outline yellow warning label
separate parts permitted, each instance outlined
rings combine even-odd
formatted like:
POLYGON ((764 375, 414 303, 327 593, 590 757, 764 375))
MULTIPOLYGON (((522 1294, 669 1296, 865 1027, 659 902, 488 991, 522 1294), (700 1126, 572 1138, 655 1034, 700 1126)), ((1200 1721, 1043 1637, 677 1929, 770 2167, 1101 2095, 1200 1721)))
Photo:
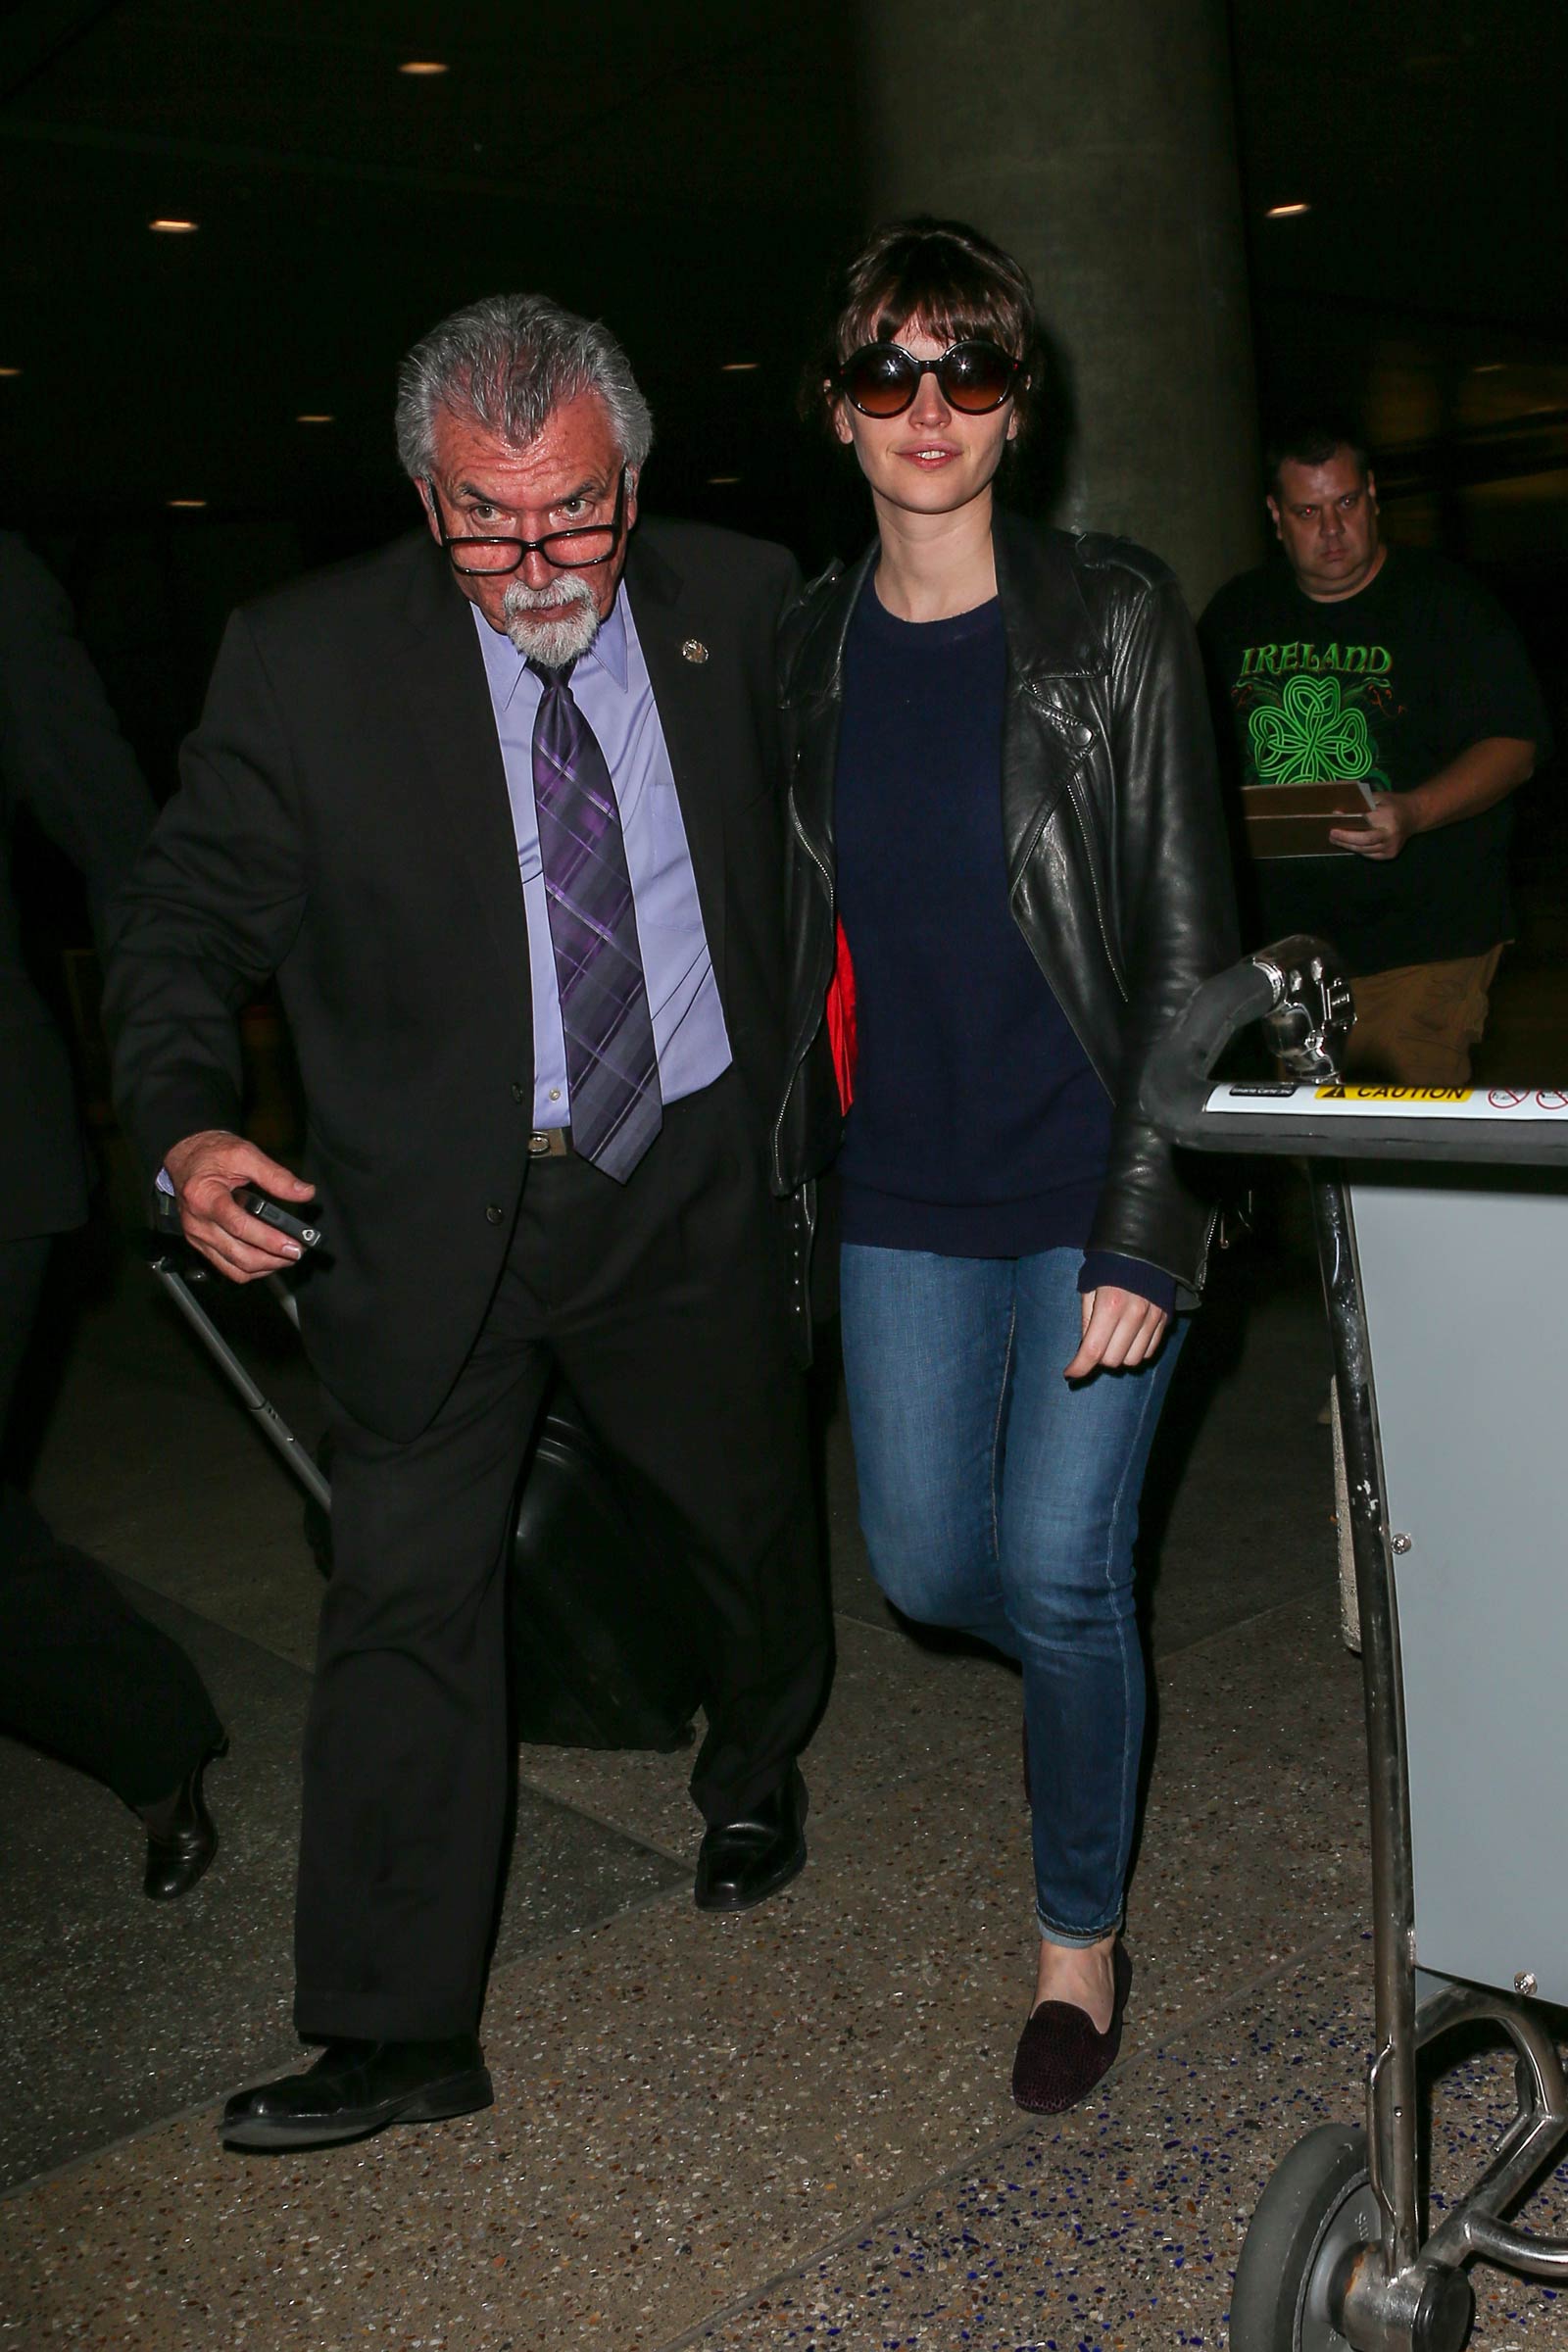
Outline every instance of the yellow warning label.
POLYGON ((1315 1089, 1315 1099, 1367 1102, 1423 1102, 1459 1104, 1471 1100, 1475 1090, 1468 1088, 1430 1088, 1332 1083, 1315 1089))

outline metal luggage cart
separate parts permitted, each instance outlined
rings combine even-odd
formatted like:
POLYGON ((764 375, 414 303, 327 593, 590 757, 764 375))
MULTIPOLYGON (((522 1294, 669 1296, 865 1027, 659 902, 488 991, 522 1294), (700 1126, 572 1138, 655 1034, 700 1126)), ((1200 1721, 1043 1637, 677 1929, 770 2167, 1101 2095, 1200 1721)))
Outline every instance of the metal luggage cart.
POLYGON ((1568 2283, 1568 2243, 1511 2226, 1507 2217, 1540 2181, 1568 2138, 1568 2086, 1546 2008, 1568 2004, 1568 1824, 1560 1729, 1568 1626, 1562 1500, 1555 1477, 1568 1369, 1568 1090, 1380 1088, 1342 1083, 1336 1072, 1351 1013, 1348 988, 1322 943, 1293 938, 1203 985, 1168 1035, 1141 1098, 1149 1115, 1183 1145, 1200 1151, 1305 1158, 1336 1370, 1357 1588, 1371 1798, 1375 2031, 1363 2129, 1327 2123, 1300 2139, 1275 2170, 1253 2215, 1236 2276, 1231 2352, 1460 2352, 1476 2308, 1465 2267, 1475 2257, 1544 2282, 1568 2283), (1427 2228, 1416 2070, 1421 2053, 1457 2026, 1500 2028, 1515 2053, 1515 2110, 1474 2185, 1427 2228), (1290 1083, 1213 1084, 1209 1075, 1230 1039, 1259 1018, 1290 1083))

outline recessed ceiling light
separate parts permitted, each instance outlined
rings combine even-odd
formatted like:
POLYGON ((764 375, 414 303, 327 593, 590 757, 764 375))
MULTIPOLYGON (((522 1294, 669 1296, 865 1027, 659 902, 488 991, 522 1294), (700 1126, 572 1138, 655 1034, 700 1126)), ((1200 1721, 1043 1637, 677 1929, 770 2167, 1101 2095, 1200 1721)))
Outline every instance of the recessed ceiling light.
POLYGON ((329 424, 336 419, 330 413, 306 413, 297 416, 296 422, 303 425, 320 425, 329 424))
POLYGON ((1300 217, 1310 212, 1312 206, 1306 201, 1295 201, 1274 206, 1267 209, 1265 218, 1273 220, 1300 217))
POLYGON ((450 70, 445 62, 422 60, 414 60, 400 64, 398 70, 401 74, 414 77, 433 77, 443 75, 450 70))
POLYGON ((23 372, 21 367, 5 366, 0 368, 0 378, 10 379, 20 377, 23 372))
POLYGON ((734 475, 720 475, 708 477, 710 486, 733 486, 739 484, 742 478, 734 475))
POLYGON ((194 220, 182 218, 160 217, 154 219, 147 224, 154 233, 177 234, 195 233, 199 225, 194 220))
POLYGON ((729 373, 757 371, 760 368, 760 363, 754 361, 724 363, 720 371, 729 373))
POLYGON ((205 509, 208 503, 205 498, 172 498, 167 503, 171 509, 192 511, 205 509))

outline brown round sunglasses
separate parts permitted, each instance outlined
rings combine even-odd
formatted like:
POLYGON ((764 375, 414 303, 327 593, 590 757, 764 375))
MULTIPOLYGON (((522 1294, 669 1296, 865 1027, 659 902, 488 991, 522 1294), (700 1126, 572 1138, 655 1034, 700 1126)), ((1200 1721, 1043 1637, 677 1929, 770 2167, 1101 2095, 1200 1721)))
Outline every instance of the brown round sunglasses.
POLYGON ((880 342, 863 345, 841 364, 834 382, 858 413, 885 420, 912 407, 923 375, 933 373, 945 401, 956 411, 973 416, 996 410, 1012 394, 1021 364, 997 344, 979 338, 955 342, 937 360, 921 360, 899 344, 880 342))

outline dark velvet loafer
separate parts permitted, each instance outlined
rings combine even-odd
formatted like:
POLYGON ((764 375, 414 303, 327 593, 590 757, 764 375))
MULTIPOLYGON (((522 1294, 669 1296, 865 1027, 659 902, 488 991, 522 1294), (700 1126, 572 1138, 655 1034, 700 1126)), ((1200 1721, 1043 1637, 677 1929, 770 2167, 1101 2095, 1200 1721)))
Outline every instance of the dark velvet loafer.
POLYGON ((732 1913, 747 1910, 779 1890, 801 1871, 808 1857, 804 1827, 808 1806, 807 1788, 799 1769, 793 1766, 779 1788, 753 1808, 749 1816, 708 1828, 699 1850, 694 1895, 698 1909, 732 1913))
POLYGON ((353 2039, 331 2040, 308 2071, 236 2093, 226 2104, 220 2129, 222 2141, 229 2147, 260 2150, 307 2148, 365 2137, 393 2123, 414 2124, 447 2119, 491 2106, 493 2087, 476 2035, 466 2034, 440 2040, 380 2042, 353 2039))
POLYGON ((170 1796, 152 1805, 135 1809, 149 1832, 143 1888, 150 1900, 172 1901, 187 1893, 209 1867, 218 1849, 218 1833, 203 1794, 203 1777, 208 1763, 228 1753, 228 1739, 222 1738, 205 1754, 170 1796))
POLYGON ((1076 2106, 1108 2071, 1118 2053, 1134 1967, 1120 1939, 1113 1948, 1113 2009, 1106 2031, 1098 2033, 1086 2012, 1071 2002, 1042 2001, 1027 2021, 1016 2051, 1012 2079, 1012 2097, 1021 2108, 1034 2113, 1057 2114, 1076 2106))

